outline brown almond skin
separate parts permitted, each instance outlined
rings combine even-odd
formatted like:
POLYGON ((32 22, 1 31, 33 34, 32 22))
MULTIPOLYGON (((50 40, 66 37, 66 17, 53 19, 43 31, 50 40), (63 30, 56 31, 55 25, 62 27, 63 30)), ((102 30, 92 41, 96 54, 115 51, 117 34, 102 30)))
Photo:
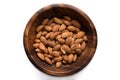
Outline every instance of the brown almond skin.
POLYGON ((53 23, 53 19, 51 19, 48 21, 48 25, 51 25, 53 23))
POLYGON ((59 57, 55 57, 54 60, 55 62, 63 60, 62 59, 62 57, 60 55, 59 57))
POLYGON ((62 38, 59 38, 57 39, 60 44, 64 44, 65 42, 66 41, 62 38))
POLYGON ((53 51, 52 54, 52 56, 56 57, 60 56, 60 53, 57 51, 53 51))
POLYGON ((73 26, 69 26, 66 28, 70 31, 75 32, 76 30, 77 29, 73 26))
POLYGON ((71 52, 71 50, 68 45, 65 45, 61 46, 64 51, 68 54, 72 53, 71 52))
POLYGON ((40 39, 35 39, 35 43, 40 43, 41 42, 40 39))
POLYGON ((84 42, 82 42, 81 47, 83 51, 86 47, 86 43, 84 42))
POLYGON ((50 33, 47 33, 45 37, 46 39, 50 38, 50 35, 54 33, 52 32, 48 32, 50 33))
POLYGON ((40 39, 43 44, 47 45, 47 41, 45 37, 43 36, 41 36, 40 39))
POLYGON ((53 19, 55 23, 60 24, 64 23, 63 22, 62 20, 56 17, 53 18, 53 19))
POLYGON ((71 21, 71 18, 68 16, 64 16, 64 20, 65 19, 69 21, 71 21))
POLYGON ((47 31, 51 31, 52 30, 51 26, 46 26, 43 28, 47 31))
POLYGON ((75 53, 73 60, 73 62, 76 62, 77 58, 77 55, 75 53))
POLYGON ((55 41, 48 41, 47 44, 49 47, 54 47, 56 45, 55 41))
POLYGON ((64 24, 67 25, 71 25, 71 22, 67 20, 63 20, 64 24))
POLYGON ((59 30, 60 26, 61 25, 54 25, 52 30, 53 32, 57 32, 59 30))
POLYGON ((39 47, 39 43, 34 43, 33 46, 34 48, 38 48, 39 47))
POLYGON ((36 38, 40 38, 42 33, 43 32, 39 32, 36 34, 36 38))
POLYGON ((36 28, 36 32, 39 32, 43 29, 44 25, 41 25, 36 28))
POLYGON ((54 51, 58 51, 60 49, 61 45, 57 44, 59 45, 54 46, 53 49, 54 51))
POLYGON ((45 59, 44 55, 41 53, 37 53, 38 57, 42 60, 44 61, 45 59))
POLYGON ((56 62, 56 67, 59 68, 62 64, 62 62, 56 62))
POLYGON ((69 38, 66 38, 65 44, 69 45, 73 42, 73 38, 71 37, 67 37, 69 38))
POLYGON ((61 35, 57 35, 56 39, 62 38, 61 37, 61 35))
POLYGON ((66 25, 64 24, 62 24, 59 29, 59 31, 62 31, 66 29, 66 25))
POLYGON ((81 45, 79 44, 72 44, 71 46, 71 50, 73 50, 81 48, 81 45))
POLYGON ((66 55, 64 55, 62 56, 64 60, 68 62, 68 56, 66 55))
POLYGON ((84 36, 85 34, 85 32, 81 31, 76 34, 76 38, 80 38, 84 36))
POLYGON ((52 33, 50 36, 51 41, 52 40, 56 38, 56 36, 60 34, 60 32, 54 32, 56 33, 52 33))
POLYGON ((49 20, 50 19, 44 19, 41 24, 43 25, 47 25, 47 24, 49 20))
POLYGON ((82 43, 83 41, 83 39, 81 37, 80 39, 76 39, 75 42, 76 43, 82 43))
POLYGON ((40 42, 39 47, 42 51, 45 51, 46 48, 44 44, 42 42, 41 44, 40 42))
POLYGON ((45 57, 45 60, 48 64, 52 65, 52 61, 47 57, 45 57))
POLYGON ((70 32, 65 32, 63 33, 62 33, 61 37, 64 38, 66 38, 70 36, 70 32))
POLYGON ((84 35, 82 39, 85 41, 87 41, 87 36, 85 34, 85 37, 84 35))
POLYGON ((41 34, 41 36, 45 36, 48 32, 47 31, 43 31, 41 34))
POLYGON ((72 20, 71 23, 75 26, 79 28, 81 27, 81 24, 76 20, 72 20))
POLYGON ((38 48, 35 49, 35 50, 37 53, 41 53, 42 51, 38 48))
POLYGON ((68 62, 71 63, 72 63, 74 57, 73 54, 70 54, 68 57, 68 62))
POLYGON ((50 47, 48 47, 48 50, 49 54, 52 54, 52 48, 50 47))

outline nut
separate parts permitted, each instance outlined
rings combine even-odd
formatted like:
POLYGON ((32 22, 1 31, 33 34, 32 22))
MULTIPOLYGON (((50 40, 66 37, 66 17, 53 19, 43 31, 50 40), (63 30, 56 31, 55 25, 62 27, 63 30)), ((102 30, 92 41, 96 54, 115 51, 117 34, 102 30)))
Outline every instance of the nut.
POLYGON ((56 62, 56 66, 57 68, 61 66, 62 64, 62 62, 56 62))
POLYGON ((42 42, 41 44, 40 42, 39 47, 42 51, 45 51, 46 48, 44 44, 42 42))
POLYGON ((45 57, 45 60, 48 64, 52 65, 52 61, 47 57, 45 57))
POLYGON ((56 17, 53 18, 53 19, 55 23, 60 24, 64 23, 63 22, 62 20, 56 17))
POLYGON ((68 57, 68 62, 71 63, 72 63, 72 62, 74 58, 73 54, 70 54, 68 57))
POLYGON ((42 60, 44 61, 45 59, 44 55, 41 53, 37 53, 38 57, 42 60))
POLYGON ((66 25, 64 24, 62 24, 59 29, 59 31, 62 31, 66 29, 66 25))
POLYGON ((81 27, 80 23, 76 20, 72 20, 71 23, 75 26, 79 28, 81 27))

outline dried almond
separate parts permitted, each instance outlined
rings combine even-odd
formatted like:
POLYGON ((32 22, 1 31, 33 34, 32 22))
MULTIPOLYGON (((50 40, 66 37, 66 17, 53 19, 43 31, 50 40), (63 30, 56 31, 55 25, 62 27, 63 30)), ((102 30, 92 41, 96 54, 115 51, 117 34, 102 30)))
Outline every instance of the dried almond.
POLYGON ((66 55, 64 55, 62 56, 65 61, 68 61, 68 56, 66 55))
POLYGON ((76 62, 77 58, 77 55, 75 53, 73 60, 73 62, 76 62))
POLYGON ((66 28, 70 31, 75 32, 76 30, 77 29, 73 26, 69 26, 66 28))
POLYGON ((40 39, 35 39, 35 43, 40 43, 41 42, 40 39))
POLYGON ((41 25, 36 28, 36 32, 39 32, 43 29, 44 25, 41 25))
POLYGON ((39 47, 39 43, 34 43, 33 46, 34 48, 38 48, 39 47))
POLYGON ((53 18, 53 19, 55 23, 60 24, 64 23, 63 22, 62 20, 56 17, 53 18))
POLYGON ((86 43, 84 42, 82 42, 81 47, 83 51, 86 47, 86 43))
POLYGON ((59 57, 55 57, 54 60, 55 62, 63 60, 62 59, 62 57, 60 55, 59 57))
POLYGON ((53 56, 49 54, 46 56, 51 59, 53 58, 53 56))
POLYGON ((56 36, 60 34, 60 32, 54 32, 56 33, 52 33, 50 36, 51 41, 52 40, 56 38, 56 36))
POLYGON ((62 24, 59 29, 59 31, 62 31, 66 29, 66 25, 64 24, 62 24))
POLYGON ((63 64, 67 64, 67 61, 63 60, 62 62, 63 64))
POLYGON ((40 38, 42 33, 43 32, 39 32, 36 34, 36 38, 40 38))
POLYGON ((52 61, 53 65, 55 62, 53 58, 52 61))
POLYGON ((37 48, 34 50, 38 53, 43 52, 38 48, 37 48))
POLYGON ((75 26, 79 28, 81 27, 81 24, 76 20, 72 20, 71 23, 75 26))
POLYGON ((44 51, 45 51, 46 48, 44 44, 42 43, 40 43, 39 46, 40 49, 44 51))
POLYGON ((59 30, 60 26, 61 25, 54 25, 52 30, 53 32, 57 32, 59 30))
POLYGON ((57 51, 53 51, 52 54, 52 56, 56 57, 60 56, 60 53, 57 51))
POLYGON ((51 31, 52 30, 51 26, 46 26, 43 28, 47 31, 51 31))
POLYGON ((48 32, 47 31, 43 31, 41 34, 41 36, 45 36, 48 32))
POLYGON ((81 55, 82 51, 81 49, 76 49, 76 51, 75 51, 77 55, 81 55))
POLYGON ((68 45, 64 45, 60 47, 62 47, 62 48, 65 52, 66 53, 70 54, 71 52, 71 50, 68 45))
POLYGON ((61 37, 61 35, 57 35, 56 39, 62 38, 61 37))
POLYGON ((70 32, 65 32, 63 33, 62 33, 61 37, 64 38, 66 38, 70 36, 70 32))
POLYGON ((69 21, 71 21, 71 18, 68 16, 64 16, 64 20, 65 19, 69 21))
POLYGON ((53 47, 57 44, 53 41, 50 41, 50 39, 47 43, 47 44, 49 47, 53 47))
POLYGON ((72 62, 74 58, 73 54, 70 54, 68 57, 68 62, 71 63, 72 63, 72 62))
POLYGON ((67 20, 63 20, 64 24, 69 25, 71 25, 71 22, 67 20))
POLYGON ((45 38, 48 39, 49 38, 52 33, 53 35, 53 32, 50 32, 46 34, 45 38))
POLYGON ((47 57, 45 57, 45 60, 48 64, 52 65, 52 61, 47 57))
POLYGON ((40 39, 43 44, 47 45, 47 41, 45 37, 43 36, 41 36, 40 39))
POLYGON ((44 25, 46 25, 48 23, 49 19, 44 19, 41 24, 44 25))
POLYGON ((62 62, 56 62, 56 66, 57 68, 61 66, 62 64, 62 62))
POLYGON ((59 50, 61 45, 57 44, 59 45, 54 46, 53 49, 54 50, 56 51, 59 50))
POLYGON ((66 38, 65 44, 69 45, 71 45, 69 44, 73 42, 73 38, 71 37, 67 37, 69 38, 66 38))
POLYGON ((83 39, 81 37, 80 39, 76 39, 75 42, 76 43, 82 43, 83 41, 83 39))
POLYGON ((48 49, 46 49, 45 48, 44 53, 48 54, 48 49))
POLYGON ((66 43, 65 42, 65 40, 63 38, 59 38, 57 39, 60 44, 66 43))
POLYGON ((52 48, 50 47, 48 47, 48 50, 49 54, 52 54, 52 48))
POLYGON ((76 28, 76 33, 80 32, 80 28, 76 28))
POLYGON ((84 35, 82 39, 85 41, 87 41, 87 36, 85 34, 85 37, 84 35))
POLYGON ((61 47, 60 49, 63 54, 66 54, 65 50, 61 47))
POLYGON ((74 50, 82 48, 81 47, 81 45, 79 44, 72 44, 71 46, 71 50, 74 50))
POLYGON ((48 21, 48 25, 51 25, 53 23, 53 19, 51 19, 48 21))
POLYGON ((42 60, 44 61, 45 59, 44 55, 41 53, 37 53, 38 57, 42 60))
POLYGON ((85 34, 85 32, 81 31, 76 34, 76 38, 80 38, 84 36, 85 34))

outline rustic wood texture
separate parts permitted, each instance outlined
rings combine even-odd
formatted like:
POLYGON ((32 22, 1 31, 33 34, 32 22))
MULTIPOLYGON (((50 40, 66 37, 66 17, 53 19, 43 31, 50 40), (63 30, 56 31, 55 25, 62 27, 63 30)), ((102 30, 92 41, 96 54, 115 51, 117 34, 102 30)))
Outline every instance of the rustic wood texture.
POLYGON ((83 69, 91 60, 94 55, 96 49, 97 43, 97 37, 96 30, 94 25, 90 19, 84 12, 79 9, 69 5, 63 4, 55 4, 48 6, 39 10, 39 11, 35 13, 29 21, 26 27, 24 32, 24 36, 23 41, 25 50, 28 57, 31 62, 40 70, 50 75, 61 76, 63 76, 70 75, 79 71, 83 69), (82 55, 78 58, 76 62, 71 64, 65 65, 63 65, 59 68, 54 67, 56 66, 51 66, 44 62, 40 60, 36 54, 32 45, 33 45, 35 37, 35 28, 42 23, 40 22, 46 18, 50 18, 55 16, 61 18, 65 15, 69 16, 73 19, 74 19, 78 20, 81 24, 82 25, 81 30, 85 31, 88 38, 87 46, 82 55))

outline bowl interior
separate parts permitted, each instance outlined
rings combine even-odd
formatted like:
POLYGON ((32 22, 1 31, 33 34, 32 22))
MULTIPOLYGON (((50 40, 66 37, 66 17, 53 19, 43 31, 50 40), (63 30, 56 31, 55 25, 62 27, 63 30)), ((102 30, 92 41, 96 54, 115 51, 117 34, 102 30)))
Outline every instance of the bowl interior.
POLYGON ((39 69, 42 71, 51 75, 55 75, 60 76, 72 74, 76 72, 77 72, 85 67, 89 62, 92 58, 94 54, 96 48, 97 42, 97 37, 95 28, 92 22, 86 14, 82 11, 72 6, 68 5, 58 4, 60 5, 56 4, 58 5, 53 4, 55 5, 51 5, 41 9, 33 15, 29 22, 28 23, 25 30, 24 35, 24 45, 26 53, 31 62, 39 69), (78 59, 75 63, 69 64, 64 66, 63 64, 62 67, 58 68, 57 68, 53 66, 51 66, 40 60, 36 54, 32 45, 33 45, 35 37, 35 28, 39 25, 40 25, 42 21, 46 18, 51 18, 55 16, 56 17, 62 18, 63 16, 67 16, 65 15, 72 17, 70 18, 78 20, 81 24, 81 30, 85 31, 86 34, 88 38, 87 46, 83 53, 78 59))

